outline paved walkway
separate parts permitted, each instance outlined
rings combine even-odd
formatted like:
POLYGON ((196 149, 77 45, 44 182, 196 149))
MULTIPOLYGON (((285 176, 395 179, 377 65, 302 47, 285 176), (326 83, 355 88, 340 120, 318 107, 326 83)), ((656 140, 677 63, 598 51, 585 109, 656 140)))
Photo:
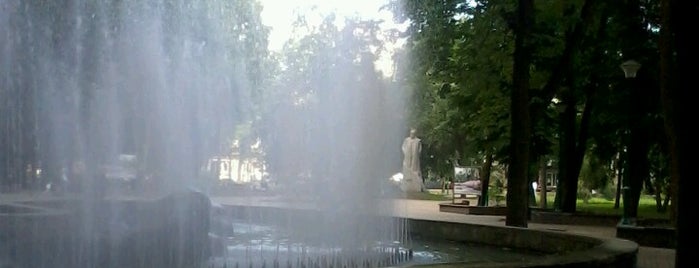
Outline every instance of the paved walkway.
MULTIPOLYGON (((505 226, 505 216, 470 215, 444 212, 439 211, 439 204, 446 201, 434 201, 399 199, 391 199, 392 205, 396 216, 424 219, 501 226, 505 226)), ((647 247, 639 247, 637 268, 669 268, 674 267, 675 250, 671 249, 647 247)), ((615 238, 617 228, 605 226, 565 225, 529 223, 527 228, 550 230, 604 238, 615 238)), ((298 203, 284 201, 276 197, 266 196, 244 196, 240 197, 212 197, 213 202, 219 204, 253 205, 260 206, 282 206, 297 207, 298 203)), ((8 202, 42 199, 51 199, 58 198, 52 195, 40 193, 32 194, 14 194, 0 193, 0 204, 8 202)))

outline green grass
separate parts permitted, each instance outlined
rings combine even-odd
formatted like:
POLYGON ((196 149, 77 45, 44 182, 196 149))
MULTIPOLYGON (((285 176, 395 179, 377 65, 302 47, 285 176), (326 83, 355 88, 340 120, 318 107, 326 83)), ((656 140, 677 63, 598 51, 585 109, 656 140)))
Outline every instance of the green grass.
MULTIPOLYGON (((615 200, 598 197, 592 197, 586 203, 582 199, 578 199, 576 205, 576 211, 582 213, 588 213, 598 215, 612 215, 621 216, 623 213, 623 202, 621 202, 618 208, 614 208, 615 200)), ((639 218, 656 219, 669 219, 669 213, 667 212, 662 213, 657 211, 654 196, 648 195, 642 195, 639 202, 638 213, 639 218)), ((547 208, 552 208, 555 198, 555 193, 548 193, 547 198, 547 208)), ((537 192, 537 202, 539 200, 537 192)))
MULTIPOLYGON (((623 203, 618 208, 614 208, 615 199, 609 199, 598 197, 592 197, 586 203, 581 199, 577 199, 576 211, 580 213, 587 213, 597 215, 612 215, 621 216, 623 212, 623 203)), ((654 196, 648 195, 642 195, 639 202, 638 213, 639 218, 654 219, 669 219, 669 213, 667 212, 662 213, 657 211, 654 196)), ((415 193, 402 193, 401 198, 419 200, 444 201, 452 201, 452 196, 437 193, 421 192, 415 193)), ((555 198, 555 192, 550 192, 547 196, 547 208, 552 208, 555 198)), ((537 203, 539 199, 538 192, 537 194, 537 203)))
POLYGON ((437 194, 435 194, 427 192, 413 192, 409 193, 403 193, 401 197, 405 199, 421 200, 440 201, 451 201, 452 199, 451 195, 437 194))

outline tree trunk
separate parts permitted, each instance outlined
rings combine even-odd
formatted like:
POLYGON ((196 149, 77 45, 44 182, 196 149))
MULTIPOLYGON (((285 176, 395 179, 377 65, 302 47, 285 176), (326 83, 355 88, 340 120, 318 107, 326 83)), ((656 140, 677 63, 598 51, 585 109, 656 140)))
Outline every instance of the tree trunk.
POLYGON ((682 116, 694 114, 689 110, 689 102, 694 100, 690 94, 694 92, 697 87, 697 82, 694 71, 699 60, 696 49, 699 45, 696 36, 696 26, 699 19, 699 4, 695 1, 661 0, 663 29, 668 29, 669 32, 662 33, 661 37, 669 39, 674 35, 674 45, 676 46, 677 72, 669 68, 672 52, 661 47, 661 69, 662 80, 669 79, 671 74, 677 74, 677 77, 670 77, 676 82, 662 88, 663 111, 666 119, 665 126, 670 142, 671 172, 671 181, 677 194, 672 194, 673 198, 672 203, 676 205, 676 234, 677 240, 675 258, 675 267, 691 267, 695 261, 693 254, 696 241, 696 232, 693 228, 691 219, 697 198, 692 197, 694 188, 689 187, 689 180, 695 171, 691 170, 693 157, 690 153, 694 154, 695 150, 689 148, 688 137, 696 137, 696 128, 691 124, 682 120, 682 116), (680 187, 682 183, 687 183, 686 187, 680 187), (662 61, 668 61, 664 65, 662 61))
POLYGON ((538 175, 539 177, 538 184, 540 188, 540 202, 539 207, 543 209, 547 209, 547 195, 548 189, 547 191, 546 170, 546 163, 542 157, 539 161, 539 171, 538 175))
POLYGON ((577 187, 577 175, 574 175, 574 166, 576 147, 575 141, 576 133, 576 129, 575 125, 576 119, 576 115, 575 100, 569 90, 565 90, 562 95, 563 97, 563 110, 560 116, 559 156, 559 178, 555 206, 557 211, 572 213, 576 211, 577 187))
POLYGON ((616 175, 617 183, 616 181, 616 186, 615 199, 614 208, 617 209, 620 207, 621 193, 622 179, 624 171, 623 166, 624 165, 621 157, 621 153, 617 153, 617 158, 615 163, 616 175))
POLYGON ((530 36, 534 20, 534 9, 533 0, 520 0, 518 6, 518 18, 515 33, 515 44, 513 70, 513 85, 511 99, 511 125, 510 162, 507 189, 507 203, 506 226, 527 227, 528 215, 528 189, 529 176, 528 172, 529 164, 531 124, 529 116, 529 98, 530 76, 529 71, 531 59, 530 50, 527 43, 530 36))
POLYGON ((488 194, 491 174, 492 165, 493 161, 493 154, 489 152, 486 155, 486 160, 482 167, 481 190, 481 196, 478 201, 478 206, 487 206, 489 198, 488 194))
MULTIPOLYGON (((676 76, 674 75, 677 71, 675 67, 676 62, 673 59, 674 48, 673 39, 673 35, 670 23, 671 15, 670 4, 671 0, 661 0, 661 26, 658 45, 659 51, 660 86, 661 92, 661 100, 663 112, 668 120, 664 120, 664 126, 666 134, 668 138, 668 150, 671 158, 676 154, 671 150, 676 150, 676 137, 674 131, 673 124, 670 116, 673 112, 674 101, 670 95, 674 90, 676 76)), ((677 183, 678 174, 676 174, 677 168, 673 165, 677 163, 671 159, 670 164, 670 195, 672 199, 670 213, 670 217, 673 223, 675 223, 676 218, 676 203, 677 183)))
MULTIPOLYGON (((576 142, 576 129, 575 125, 576 119, 576 101, 572 92, 563 92, 567 103, 565 109, 561 115, 561 129, 559 161, 557 193, 554 202, 554 208, 559 211, 575 213, 577 198, 578 177, 582 161, 582 155, 585 149, 586 131, 586 119, 581 125, 581 134, 576 142)), ((564 51, 558 63, 558 67, 554 69, 552 76, 544 87, 543 93, 547 100, 561 89, 564 78, 569 77, 572 66, 572 60, 577 54, 578 48, 582 42, 584 34, 590 25, 594 25, 595 11, 598 7, 599 2, 594 0, 586 0, 581 9, 580 19, 572 29, 568 31, 564 51)), ((598 32, 604 32, 604 22, 598 32)), ((585 108, 589 115, 589 107, 585 108)), ((541 110, 535 113, 540 114, 541 110)), ((600 17, 604 19, 606 15, 600 17)))

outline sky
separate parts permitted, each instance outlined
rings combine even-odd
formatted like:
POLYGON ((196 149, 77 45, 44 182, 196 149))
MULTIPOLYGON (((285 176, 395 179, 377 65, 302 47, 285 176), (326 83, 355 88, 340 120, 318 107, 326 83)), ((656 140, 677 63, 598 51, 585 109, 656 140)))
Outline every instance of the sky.
MULTIPOLYGON (((401 25, 394 24, 392 14, 389 10, 380 10, 381 7, 390 1, 388 0, 279 0, 259 0, 263 7, 261 15, 263 24, 271 27, 269 39, 269 49, 272 51, 280 51, 284 43, 291 37, 292 23, 295 19, 295 11, 302 14, 316 15, 307 17, 311 24, 316 24, 320 22, 312 20, 321 17, 316 14, 327 14, 334 12, 337 16, 339 21, 343 21, 342 18, 349 16, 358 16, 364 19, 375 19, 384 20, 384 27, 401 29, 401 25)), ((393 64, 390 59, 390 55, 386 55, 376 63, 377 69, 383 72, 385 76, 390 76, 393 64)))

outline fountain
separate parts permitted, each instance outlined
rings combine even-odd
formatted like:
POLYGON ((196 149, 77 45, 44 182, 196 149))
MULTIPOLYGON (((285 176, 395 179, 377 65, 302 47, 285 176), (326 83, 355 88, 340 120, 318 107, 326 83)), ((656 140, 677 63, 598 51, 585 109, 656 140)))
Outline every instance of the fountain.
MULTIPOLYGON (((574 263, 623 264, 629 259, 628 250, 608 250, 608 242, 594 239, 507 228, 469 226, 396 217, 389 213, 397 208, 377 203, 382 200, 376 181, 393 173, 398 162, 403 127, 396 116, 385 111, 383 93, 375 88, 379 82, 366 77, 373 73, 372 57, 365 52, 344 62, 329 64, 321 57, 312 62, 319 88, 325 90, 292 91, 293 101, 283 105, 272 116, 268 140, 278 145, 268 152, 275 165, 295 171, 279 182, 279 188, 289 190, 278 201, 283 207, 235 206, 212 207, 208 194, 212 186, 203 166, 235 132, 234 128, 254 109, 256 89, 260 86, 259 61, 250 45, 265 32, 246 16, 258 11, 253 3, 242 1, 151 1, 129 0, 96 1, 84 0, 42 1, 3 0, 0 5, 0 112, 3 116, 2 158, 12 190, 21 187, 35 190, 30 193, 0 196, 0 267, 377 267, 434 265, 485 265, 463 256, 492 249, 484 238, 500 236, 494 247, 519 249, 498 255, 498 263, 508 267, 524 263, 541 266, 574 263), (136 156, 135 173, 111 172, 122 156, 136 156), (312 204, 312 208, 284 207, 299 200, 312 204), (302 116, 289 118, 289 110, 302 116), (562 252, 571 259, 556 258, 562 252), (355 77, 366 78, 356 84, 355 77)), ((338 46, 351 46, 352 40, 345 38, 338 46)))

